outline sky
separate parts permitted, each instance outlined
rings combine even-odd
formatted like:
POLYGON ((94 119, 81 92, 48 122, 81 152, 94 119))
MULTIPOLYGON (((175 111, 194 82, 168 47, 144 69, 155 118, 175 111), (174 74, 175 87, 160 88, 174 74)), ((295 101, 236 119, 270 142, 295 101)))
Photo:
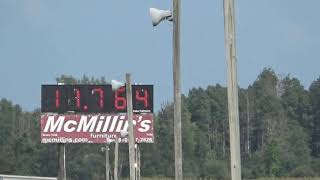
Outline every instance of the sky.
MULTIPOLYGON (((125 73, 131 73, 133 82, 154 85, 154 96, 155 110, 159 110, 166 102, 171 102, 173 97, 172 52, 172 22, 163 22, 156 27, 152 26, 148 8, 153 7, 161 9, 172 9, 172 0, 121 0, 53 0, 0 0, 0 98, 6 98, 28 111, 40 107, 40 92, 41 84, 55 84, 55 78, 63 74, 71 75, 80 78, 85 74, 89 76, 100 77, 104 76, 108 80, 115 79, 121 81, 125 81, 125 73)), ((277 74, 284 75, 288 74, 299 79, 306 89, 320 76, 320 61, 319 57, 320 45, 320 0, 303 1, 299 0, 238 0, 235 7, 236 15, 236 32, 238 71, 238 83, 240 87, 245 88, 254 82, 261 71, 266 67, 274 69, 277 74)), ((182 91, 185 95, 193 87, 205 87, 219 83, 225 86, 227 78, 224 41, 223 0, 182 0, 181 15, 181 65, 182 91)))

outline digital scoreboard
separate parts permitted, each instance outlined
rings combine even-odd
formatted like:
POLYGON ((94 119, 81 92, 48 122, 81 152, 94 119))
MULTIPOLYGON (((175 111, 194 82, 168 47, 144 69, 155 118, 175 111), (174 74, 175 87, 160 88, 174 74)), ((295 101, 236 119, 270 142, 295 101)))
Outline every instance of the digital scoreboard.
MULTIPOLYGON (((45 113, 46 112, 63 113, 70 111, 84 113, 123 113, 127 112, 126 90, 125 86, 121 87, 115 91, 112 91, 112 85, 42 85, 41 90, 41 111, 45 113)), ((132 85, 132 97, 133 113, 153 113, 153 85, 132 85)))

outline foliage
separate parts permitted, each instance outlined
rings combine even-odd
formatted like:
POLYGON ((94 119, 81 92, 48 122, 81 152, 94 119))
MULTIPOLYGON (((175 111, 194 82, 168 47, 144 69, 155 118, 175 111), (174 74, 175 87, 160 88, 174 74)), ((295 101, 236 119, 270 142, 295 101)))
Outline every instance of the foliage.
MULTIPOLYGON (((265 68, 254 82, 247 88, 239 89, 239 113, 242 165, 242 174, 244 179, 252 179, 262 177, 294 177, 319 176, 320 162, 320 78, 313 82, 307 91, 297 78, 293 78, 289 75, 280 79, 271 68, 265 68)), ((230 179, 229 136, 227 94, 227 88, 217 84, 202 88, 192 88, 187 95, 182 96, 182 128, 183 172, 186 179, 210 178, 215 179, 230 179)), ((1 99, 0 104, 0 174, 15 174, 49 176, 57 176, 58 164, 57 144, 40 144, 39 121, 40 113, 39 108, 32 112, 24 112, 20 107, 5 99, 1 99)), ((148 176, 152 179, 171 179, 174 174, 173 103, 166 103, 155 115, 155 122, 154 126, 155 144, 141 144, 142 176, 148 176)), ((66 148, 67 162, 67 173, 68 179, 78 180, 97 179, 104 179, 105 157, 100 148, 104 145, 94 144, 68 144, 66 148)), ((67 84, 106 84, 105 78, 90 78, 85 75, 80 79, 67 75, 62 75, 55 80, 67 84)), ((128 145, 120 144, 119 172, 122 177, 128 177, 128 145)), ((114 148, 110 146, 110 154, 114 154, 114 148)), ((111 163, 114 156, 110 156, 111 163)))

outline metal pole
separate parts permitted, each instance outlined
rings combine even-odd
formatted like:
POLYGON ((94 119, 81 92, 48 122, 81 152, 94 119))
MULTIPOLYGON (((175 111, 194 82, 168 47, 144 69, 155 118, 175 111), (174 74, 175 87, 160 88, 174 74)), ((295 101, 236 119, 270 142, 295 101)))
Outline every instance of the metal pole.
POLYGON ((235 30, 234 7, 234 0, 224 0, 224 17, 225 37, 226 59, 227 63, 228 85, 228 110, 229 120, 230 142, 231 166, 231 176, 232 180, 241 180, 241 170, 240 147, 240 141, 239 120, 239 116, 238 93, 237 77, 236 60, 235 37, 235 30))
POLYGON ((105 173, 106 177, 106 180, 109 180, 110 178, 109 174, 110 170, 109 155, 109 146, 108 142, 106 142, 105 157, 106 155, 105 159, 106 157, 106 165, 105 163, 106 169, 105 173))
POLYGON ((64 143, 60 143, 58 144, 59 152, 59 170, 58 179, 61 180, 66 180, 66 171, 65 167, 66 169, 65 164, 65 145, 64 143))
POLYGON ((126 84, 127 110, 128 119, 129 129, 129 135, 128 133, 129 139, 129 157, 130 175, 130 180, 134 180, 135 178, 135 170, 134 166, 135 160, 134 143, 135 145, 134 132, 133 126, 132 103, 132 95, 131 78, 131 74, 127 73, 126 74, 126 84))
POLYGON ((136 148, 137 152, 137 180, 141 180, 141 154, 139 146, 139 144, 137 144, 137 150, 136 148))
POLYGON ((249 89, 247 92, 247 152, 250 157, 250 108, 249 95, 249 91, 248 93, 249 89))
POLYGON ((116 135, 115 146, 115 152, 114 167, 114 180, 118 180, 118 160, 119 144, 119 139, 116 135))
POLYGON ((175 155, 175 180, 181 180, 183 179, 182 168, 182 151, 181 124, 181 85, 180 78, 181 80, 180 71, 180 18, 180 0, 173 0, 173 74, 174 96, 174 133, 175 155))
MULTIPOLYGON (((66 160, 65 155, 66 157, 65 152, 65 143, 60 143, 58 144, 59 160, 59 166, 58 179, 61 180, 66 180, 66 171, 65 158, 66 160)), ((59 83, 56 84, 60 85, 64 85, 64 83, 57 82, 59 83)))
POLYGON ((138 155, 137 152, 138 154, 137 149, 137 144, 135 144, 135 180, 138 180, 138 155))

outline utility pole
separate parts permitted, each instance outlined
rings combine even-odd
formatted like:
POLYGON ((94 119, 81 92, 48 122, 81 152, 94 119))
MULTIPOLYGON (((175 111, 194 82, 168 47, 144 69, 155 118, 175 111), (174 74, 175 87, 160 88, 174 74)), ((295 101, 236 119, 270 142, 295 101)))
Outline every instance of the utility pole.
POLYGON ((114 167, 114 180, 118 180, 118 160, 119 144, 119 140, 118 136, 116 136, 115 145, 115 152, 114 167))
POLYGON ((141 170, 140 167, 141 162, 140 157, 140 152, 139 145, 137 142, 135 145, 135 176, 136 180, 140 180, 141 179, 141 175, 140 170, 141 170))
POLYGON ((137 157, 137 179, 135 180, 141 180, 141 154, 139 146, 139 144, 137 144, 137 149, 136 147, 137 154, 136 152, 137 156, 136 159, 137 157))
POLYGON ((135 178, 135 169, 134 165, 135 161, 135 153, 134 146, 135 142, 133 124, 133 117, 132 112, 133 114, 132 101, 132 95, 131 78, 131 74, 127 73, 126 74, 126 88, 127 106, 127 110, 129 129, 129 135, 128 133, 129 139, 129 157, 130 175, 130 180, 134 180, 135 178))
POLYGON ((106 180, 109 180, 110 178, 109 174, 110 170, 109 155, 109 148, 108 139, 107 137, 106 147, 105 147, 106 165, 105 163, 106 168, 105 166, 106 170, 105 174, 106 176, 106 180))
POLYGON ((250 90, 247 90, 247 152, 250 157, 250 106, 249 97, 249 93, 248 91, 250 90))
POLYGON ((66 176, 65 161, 65 145, 64 143, 60 143, 58 144, 59 154, 59 168, 58 179, 61 180, 66 180, 66 176))
MULTIPOLYGON (((65 143, 60 143, 58 144, 59 160, 59 165, 58 180, 66 180, 66 173, 65 156, 65 143)), ((64 83, 59 82, 56 84, 60 85, 64 85, 64 83)))
POLYGON ((181 180, 183 179, 182 168, 182 149, 181 126, 181 83, 180 56, 180 8, 181 10, 180 4, 180 0, 173 0, 173 69, 174 101, 174 135, 175 157, 175 180, 181 180))
POLYGON ((226 59, 227 63, 228 85, 228 110, 229 120, 230 142, 231 166, 231 176, 232 180, 241 180, 241 170, 240 147, 240 140, 239 119, 239 115, 238 94, 237 75, 237 71, 236 67, 237 65, 236 59, 235 38, 235 20, 234 16, 235 12, 234 7, 234 0, 224 0, 224 19, 225 37, 226 59))
POLYGON ((138 180, 138 153, 137 149, 138 147, 136 143, 135 146, 135 180, 138 180))

